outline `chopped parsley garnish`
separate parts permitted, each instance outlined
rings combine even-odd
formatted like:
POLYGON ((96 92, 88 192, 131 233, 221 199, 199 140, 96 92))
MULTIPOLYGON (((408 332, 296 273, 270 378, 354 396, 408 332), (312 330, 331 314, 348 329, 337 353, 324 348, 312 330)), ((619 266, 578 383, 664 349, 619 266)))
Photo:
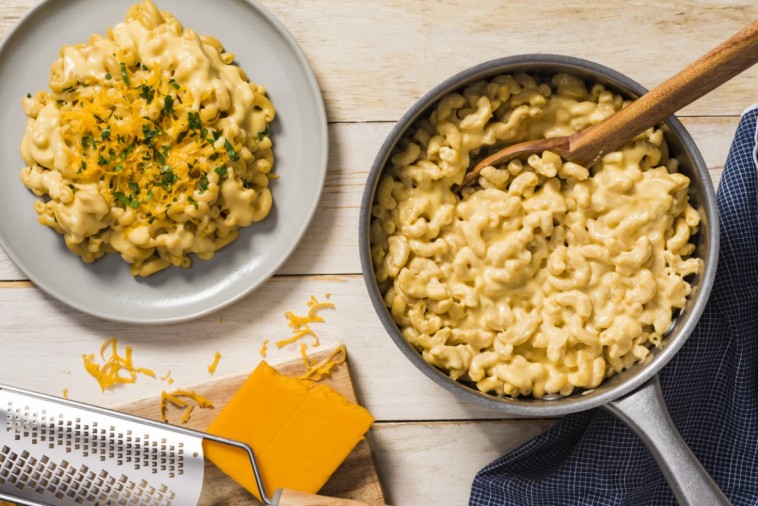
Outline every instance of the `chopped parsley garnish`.
POLYGON ((213 140, 214 142, 220 138, 221 134, 219 131, 215 130, 212 133, 213 140))
POLYGON ((216 168, 215 171, 220 177, 225 177, 227 174, 227 167, 225 166, 220 166, 216 168))
POLYGON ((27 93, 26 97, 30 99, 31 97, 32 99, 32 97, 31 93, 27 93))
POLYGON ((116 173, 121 172, 119 171, 123 170, 123 164, 119 163, 114 167, 113 172, 116 173))
POLYGON ((257 138, 258 142, 260 142, 265 138, 269 136, 270 136, 271 132, 269 127, 267 126, 263 131, 259 132, 257 138))
POLYGON ((166 156, 162 153, 156 149, 154 149, 155 156, 157 160, 160 164, 165 164, 166 162, 166 156))
POLYGON ((136 193, 138 193, 140 189, 139 186, 139 184, 135 182, 129 182, 128 185, 131 190, 136 193))
POLYGON ((106 80, 110 80, 112 79, 112 75, 110 73, 106 73, 104 77, 105 77, 106 80))
POLYGON ((191 130, 200 130, 202 126, 201 123, 200 118, 198 113, 190 112, 188 114, 188 128, 191 130))
POLYGON ((159 184, 166 192, 170 191, 171 187, 179 178, 179 177, 175 175, 173 171, 166 165, 162 171, 163 175, 161 180, 160 180, 159 184))
POLYGON ((63 93, 70 93, 74 92, 77 88, 77 86, 71 86, 62 90, 63 93))
POLYGON ((201 193, 207 191, 209 182, 206 174, 201 174, 198 188, 201 193))
POLYGON ((126 64, 123 62, 120 63, 122 79, 124 83, 128 86, 130 86, 130 81, 127 72, 126 64))
POLYGON ((240 159, 238 154, 231 143, 230 143, 228 139, 225 139, 224 143, 224 147, 226 150, 229 157, 232 161, 237 161, 240 159))
POLYGON ((162 112, 163 116, 169 116, 174 113, 173 104, 173 98, 171 95, 167 95, 164 100, 164 106, 162 112))
POLYGON ((128 146, 122 152, 120 156, 121 160, 125 160, 127 156, 129 156, 134 149, 134 143, 133 143, 128 146))
POLYGON ((143 84, 141 87, 141 91, 140 96, 145 99, 148 104, 152 103, 155 95, 155 89, 151 86, 143 84))
POLYGON ((77 172, 77 173, 81 173, 83 171, 87 169, 87 164, 86 162, 82 160, 80 166, 80 167, 77 172))
POLYGON ((81 141, 81 145, 83 149, 85 149, 89 146, 92 146, 93 150, 97 148, 93 135, 90 134, 83 137, 82 137, 81 141))
POLYGON ((208 156, 209 160, 214 161, 219 158, 219 154, 220 153, 216 152, 208 156))
POLYGON ((101 140, 109 140, 111 131, 110 132, 110 127, 105 127, 101 132, 101 140))
POLYGON ((158 130, 156 129, 151 128, 150 124, 146 123, 144 123, 142 129, 144 137, 144 140, 149 143, 158 132, 158 130))
POLYGON ((173 78, 169 80, 169 84, 174 88, 178 90, 180 87, 178 83, 173 78))
POLYGON ((134 209, 138 208, 140 206, 140 202, 133 196, 127 196, 122 192, 114 192, 113 195, 116 199, 124 205, 130 207, 134 209))
POLYGON ((101 166, 107 165, 109 163, 107 159, 106 159, 101 155, 99 155, 98 160, 98 165, 101 166))
POLYGON ((193 205, 197 210, 198 208, 198 202, 193 199, 192 196, 188 196, 188 202, 193 205))

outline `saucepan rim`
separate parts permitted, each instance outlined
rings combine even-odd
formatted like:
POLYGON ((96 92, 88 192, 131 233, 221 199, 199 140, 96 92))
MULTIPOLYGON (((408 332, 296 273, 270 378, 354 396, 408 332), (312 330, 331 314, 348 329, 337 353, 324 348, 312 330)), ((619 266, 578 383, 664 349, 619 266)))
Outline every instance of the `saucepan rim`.
POLYGON ((678 158, 688 158, 690 162, 691 196, 701 217, 698 256, 703 259, 703 271, 696 276, 688 303, 675 320, 661 347, 654 349, 646 360, 606 380, 598 388, 550 400, 543 399, 502 397, 483 393, 451 378, 442 371, 424 361, 421 355, 403 337, 385 305, 377 283, 371 255, 369 231, 373 201, 378 183, 395 145, 409 128, 443 96, 478 80, 500 74, 523 72, 546 75, 564 72, 602 83, 614 90, 635 98, 647 92, 644 87, 624 74, 594 62, 569 56, 550 54, 525 54, 494 59, 469 68, 443 81, 413 104, 395 125, 378 151, 368 177, 361 202, 359 226, 359 249, 364 280, 373 306, 387 332, 405 356, 419 369, 437 384, 468 401, 515 416, 526 417, 560 416, 600 406, 635 390, 656 374, 678 351, 694 329, 704 309, 714 281, 718 259, 719 234, 718 215, 715 192, 705 163, 694 141, 680 121, 673 114, 664 121, 668 141, 679 143, 678 158))

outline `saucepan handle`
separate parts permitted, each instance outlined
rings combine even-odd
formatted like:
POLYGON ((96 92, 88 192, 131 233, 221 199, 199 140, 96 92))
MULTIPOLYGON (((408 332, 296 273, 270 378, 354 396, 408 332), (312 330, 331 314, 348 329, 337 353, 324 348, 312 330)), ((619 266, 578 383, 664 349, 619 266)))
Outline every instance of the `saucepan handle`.
POLYGON ((731 505, 731 503, 685 443, 672 422, 665 405, 657 375, 641 387, 632 393, 609 403, 603 407, 620 419, 635 432, 649 449, 681 505, 698 506, 731 505))

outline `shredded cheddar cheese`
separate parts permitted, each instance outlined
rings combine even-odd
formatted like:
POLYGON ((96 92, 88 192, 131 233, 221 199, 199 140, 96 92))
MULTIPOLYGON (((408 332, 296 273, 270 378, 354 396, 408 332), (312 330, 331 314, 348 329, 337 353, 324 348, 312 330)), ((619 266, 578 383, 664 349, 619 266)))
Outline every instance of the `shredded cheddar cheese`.
POLYGON ((156 378, 156 374, 150 369, 144 368, 136 368, 133 362, 131 346, 126 346, 125 351, 125 355, 121 356, 118 351, 118 341, 115 337, 105 341, 101 347, 100 352, 100 358, 105 362, 101 365, 96 362, 96 358, 94 354, 82 354, 85 370, 96 379, 103 392, 107 389, 112 388, 119 384, 131 383, 135 383, 138 374, 141 374, 156 378), (110 356, 106 357, 106 351, 110 348, 110 356), (126 374, 122 374, 124 370, 126 374))
POLYGON ((159 379, 166 382, 170 385, 174 384, 174 380, 171 376, 171 369, 168 369, 167 373, 159 379))
POLYGON ((213 404, 206 398, 199 394, 191 390, 178 389, 170 393, 163 391, 161 394, 160 409, 161 421, 168 423, 167 411, 169 403, 170 404, 180 409, 186 409, 181 419, 181 424, 186 424, 190 419, 191 414, 195 406, 203 409, 214 408, 213 404), (187 400, 195 402, 191 405, 187 400))
POLYGON ((307 371, 311 368, 311 363, 308 356, 307 351, 307 346, 305 343, 301 343, 300 347, 301 355, 302 358, 304 362, 307 371))
POLYGON ((221 356, 220 352, 216 352, 214 356, 214 359, 212 363, 207 367, 208 371, 211 375, 215 374, 215 372, 218 366, 221 356))
POLYGON ((320 381, 324 376, 328 376, 331 372, 333 368, 345 362, 347 355, 346 349, 344 344, 340 344, 337 348, 324 359, 316 364, 312 364, 308 358, 305 349, 305 345, 301 345, 301 351, 307 372, 297 378, 301 379, 306 379, 314 381, 320 381))
POLYGON ((65 388, 67 389, 63 389, 62 394, 63 398, 68 399, 69 399, 69 389, 65 388))
POLYGON ((325 322, 323 318, 316 313, 322 309, 328 308, 331 309, 335 309, 335 305, 330 302, 319 302, 315 296, 312 295, 307 303, 309 308, 308 313, 304 316, 299 316, 290 311, 285 312, 285 317, 289 320, 288 324, 294 331, 298 331, 308 327, 308 323, 320 323, 325 322))
POLYGON ((259 351, 260 356, 265 358, 267 354, 267 350, 269 341, 270 340, 266 339, 263 342, 261 347, 259 351))
MULTIPOLYGON (((291 337, 280 340, 275 343, 278 348, 293 344, 308 336, 313 338, 312 346, 317 348, 320 344, 319 338, 310 325, 314 323, 324 323, 324 318, 317 313, 324 309, 336 309, 335 303, 317 300, 316 296, 311 295, 307 303, 308 311, 306 315, 298 315, 291 311, 286 311, 284 315, 288 322, 288 326, 292 329, 293 333, 291 337)), ((301 341, 300 346, 301 355, 307 372, 300 378, 318 381, 324 376, 328 375, 335 366, 344 362, 346 353, 344 345, 340 345, 327 359, 316 364, 312 364, 308 357, 308 345, 301 341)), ((268 340, 266 340, 261 351, 263 357, 268 340)), ((331 298, 331 294, 326 292, 325 296, 327 300, 331 298)))
POLYGON ((186 410, 181 419, 181 423, 183 424, 187 424, 191 418, 191 414, 194 409, 195 405, 189 405, 186 410))
POLYGON ((139 73, 130 68, 124 72, 142 74, 129 84, 122 79, 113 79, 89 93, 78 93, 78 86, 70 91, 70 101, 62 101, 60 108, 61 123, 70 127, 61 131, 63 140, 75 148, 71 150, 69 176, 74 184, 99 182, 102 195, 111 207, 117 200, 129 206, 131 201, 140 203, 158 220, 165 219, 166 212, 178 199, 191 194, 202 184, 202 178, 212 169, 206 161, 214 157, 227 156, 227 151, 216 141, 214 130, 208 135, 208 142, 196 141, 202 134, 199 117, 191 108, 194 101, 191 90, 166 79, 158 68, 147 70, 137 67, 139 73), (154 101, 157 107, 149 107, 154 101))
POLYGON ((292 337, 278 341, 276 342, 276 346, 280 348, 292 343, 296 342, 305 336, 310 335, 314 338, 314 342, 313 346, 315 347, 319 346, 320 342, 317 335, 313 331, 313 330, 308 327, 307 328, 297 331, 292 337))
MULTIPOLYGON (((313 346, 317 348, 320 344, 318 336, 309 325, 312 323, 323 323, 324 319, 317 313, 323 309, 335 309, 335 305, 330 302, 321 302, 312 294, 307 304, 309 308, 307 314, 303 316, 297 315, 291 311, 284 312, 284 316, 288 320, 288 324, 292 329, 294 334, 291 337, 277 341, 276 346, 280 348, 296 342, 306 336, 312 336, 314 340, 313 346)), ((327 299, 331 296, 327 293, 327 299)))

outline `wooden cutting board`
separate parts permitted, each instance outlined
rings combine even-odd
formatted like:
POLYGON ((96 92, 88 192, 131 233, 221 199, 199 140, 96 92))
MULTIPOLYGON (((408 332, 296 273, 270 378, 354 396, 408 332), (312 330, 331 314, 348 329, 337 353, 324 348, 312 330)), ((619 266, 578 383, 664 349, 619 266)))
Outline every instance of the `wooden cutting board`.
MULTIPOLYGON (((373 505, 385 505, 385 499, 372 455, 369 432, 331 477, 319 493, 323 495, 358 500, 373 505)), ((210 400, 215 407, 208 409, 195 409, 186 427, 203 431, 207 428, 252 371, 242 374, 206 381, 189 388, 210 400)), ((211 463, 206 460, 203 491, 199 505, 213 505, 235 506, 240 505, 261 505, 262 503, 228 477, 211 463)), ((330 377, 324 378, 321 382, 330 386, 352 401, 357 402, 348 361, 334 368, 330 377)), ((115 407, 119 411, 160 421, 160 397, 154 397, 115 407)), ((301 359, 278 365, 273 364, 280 373, 291 376, 298 376, 306 370, 301 359)), ((172 406, 167 410, 168 418, 171 423, 179 424, 183 412, 172 406)), ((330 354, 332 349, 310 355, 311 361, 320 361, 330 354)), ((267 406, 260 406, 264 411, 267 406)), ((173 390, 173 386, 166 390, 173 390)))

